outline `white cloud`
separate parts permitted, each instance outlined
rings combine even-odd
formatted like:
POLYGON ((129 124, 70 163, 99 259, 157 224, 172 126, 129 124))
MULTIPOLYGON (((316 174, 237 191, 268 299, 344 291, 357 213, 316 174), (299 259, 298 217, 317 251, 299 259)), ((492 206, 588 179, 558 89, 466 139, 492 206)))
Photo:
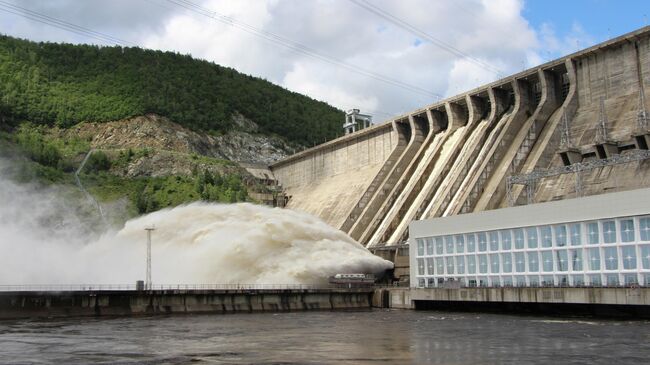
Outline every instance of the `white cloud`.
POLYGON ((539 48, 538 53, 542 61, 548 61, 555 58, 572 53, 590 46, 596 43, 596 39, 587 33, 579 23, 574 22, 569 33, 559 38, 552 23, 543 23, 539 31, 539 36, 541 45, 539 48))
MULTIPOLYGON (((72 22, 83 21, 84 26, 130 40, 147 47, 188 53, 271 81, 342 108, 356 107, 376 113, 375 120, 387 118, 383 113, 400 114, 435 101, 433 96, 420 94, 373 79, 289 49, 238 28, 195 13, 164 0, 118 1, 119 6, 96 0, 89 0, 94 6, 77 7, 69 0, 58 0, 33 8, 72 22)), ((271 37, 279 36, 289 39, 329 57, 445 96, 450 96, 495 79, 496 75, 469 59, 457 57, 424 37, 415 35, 346 0, 238 0, 191 0, 201 6, 250 25, 271 37)), ((569 35, 558 37, 549 23, 536 31, 522 15, 523 0, 467 0, 463 1, 395 0, 378 0, 371 3, 461 52, 502 71, 505 76, 591 44, 592 40, 577 23, 569 35)), ((76 42, 88 41, 80 37, 58 31, 52 32, 42 24, 26 22, 10 14, 0 14, 0 21, 9 25, 7 32, 37 39, 55 39, 76 42)))
POLYGON ((332 73, 324 73, 312 64, 297 63, 292 70, 287 73, 281 83, 288 88, 320 100, 326 100, 332 104, 344 109, 348 109, 354 107, 358 107, 364 110, 376 110, 379 104, 377 97, 364 93, 360 93, 353 88, 346 89, 347 83, 335 84, 327 84, 332 73))

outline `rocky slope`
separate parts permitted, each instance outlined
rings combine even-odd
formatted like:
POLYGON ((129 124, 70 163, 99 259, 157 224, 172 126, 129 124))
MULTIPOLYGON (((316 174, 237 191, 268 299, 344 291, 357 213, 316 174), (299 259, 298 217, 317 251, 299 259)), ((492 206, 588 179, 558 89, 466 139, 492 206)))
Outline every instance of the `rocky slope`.
MULTIPOLYGON (((81 123, 69 129, 63 129, 56 131, 60 136, 66 138, 78 137, 90 142, 91 148, 108 150, 117 149, 135 149, 150 148, 154 150, 172 151, 185 154, 194 154, 240 162, 249 162, 261 164, 268 164, 295 152, 297 148, 289 145, 278 137, 257 134, 258 128, 255 123, 239 115, 233 116, 233 123, 236 127, 231 131, 223 135, 216 136, 198 133, 183 127, 166 118, 153 114, 149 114, 121 120, 102 123, 81 123)), ((170 164, 166 169, 175 169, 170 164)))

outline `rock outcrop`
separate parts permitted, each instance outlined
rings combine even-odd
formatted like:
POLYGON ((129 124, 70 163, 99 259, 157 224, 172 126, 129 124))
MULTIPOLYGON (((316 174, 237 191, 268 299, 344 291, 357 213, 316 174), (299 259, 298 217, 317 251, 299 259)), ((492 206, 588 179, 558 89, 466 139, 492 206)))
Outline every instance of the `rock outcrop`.
POLYGON ((157 150, 171 151, 188 154, 195 154, 224 159, 236 162, 249 162, 267 165, 286 156, 295 152, 296 148, 288 145, 285 141, 278 137, 259 134, 257 125, 253 122, 240 115, 234 115, 233 120, 234 129, 222 135, 216 135, 201 134, 183 127, 164 117, 153 114, 147 114, 117 121, 99 123, 91 122, 81 123, 71 129, 59 131, 68 137, 76 136, 89 141, 92 147, 98 149, 134 149, 149 148, 157 150))

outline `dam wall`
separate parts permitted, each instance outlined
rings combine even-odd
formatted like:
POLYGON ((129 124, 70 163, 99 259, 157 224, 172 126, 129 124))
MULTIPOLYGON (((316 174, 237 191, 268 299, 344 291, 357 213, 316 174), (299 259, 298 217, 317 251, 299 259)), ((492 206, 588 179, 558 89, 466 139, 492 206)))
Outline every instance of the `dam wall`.
POLYGON ((399 157, 410 139, 410 127, 396 122, 371 127, 326 143, 291 156, 272 165, 271 170, 289 198, 287 208, 299 210, 318 216, 334 227, 340 227, 356 203, 370 187, 379 185, 380 181, 373 184, 374 179, 384 171, 399 157))
POLYGON ((350 289, 306 289, 206 290, 163 290, 141 291, 132 290, 112 291, 74 291, 40 292, 34 291, 12 292, 0 292, 0 319, 99 316, 148 315, 180 313, 232 313, 322 310, 368 309, 371 305, 372 288, 350 289))
POLYGON ((407 240, 409 222, 417 220, 604 193, 650 186, 650 160, 645 157, 650 143, 648 103, 646 91, 650 85, 650 27, 646 27, 586 49, 434 103, 397 117, 389 123, 343 137, 273 164, 270 168, 295 200, 288 205, 315 214, 369 247, 399 245, 407 240), (365 145, 379 140, 392 142, 372 159, 346 160, 357 151, 370 151, 365 145), (331 158, 339 165, 334 168, 318 159, 331 158), (380 128, 392 137, 380 137, 380 128))

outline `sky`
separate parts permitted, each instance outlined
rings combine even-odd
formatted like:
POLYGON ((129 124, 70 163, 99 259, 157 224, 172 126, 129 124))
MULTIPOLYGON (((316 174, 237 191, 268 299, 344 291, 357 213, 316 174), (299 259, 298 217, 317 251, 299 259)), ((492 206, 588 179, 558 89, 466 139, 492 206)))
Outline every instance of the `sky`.
POLYGON ((456 94, 648 25, 650 1, 638 0, 113 0, 0 0, 0 33, 32 40, 75 43, 136 45, 145 48, 173 51, 214 62, 269 81, 343 109, 358 108, 373 115, 376 123, 456 94), (68 29, 77 26, 75 32, 59 28, 63 21, 68 29), (99 32, 103 35, 88 37, 88 31, 99 32))

